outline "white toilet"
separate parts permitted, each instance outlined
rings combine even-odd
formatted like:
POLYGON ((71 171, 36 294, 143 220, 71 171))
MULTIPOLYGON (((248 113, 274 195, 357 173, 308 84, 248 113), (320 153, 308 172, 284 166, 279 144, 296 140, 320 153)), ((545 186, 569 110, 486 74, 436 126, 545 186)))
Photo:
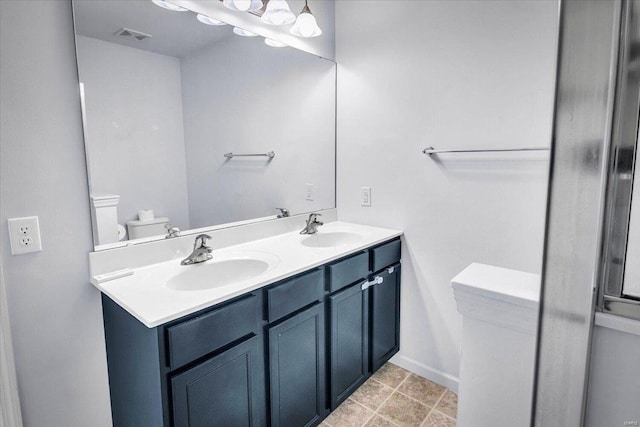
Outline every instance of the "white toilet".
POLYGON ((127 227, 129 238, 130 240, 161 235, 168 234, 165 225, 169 223, 169 218, 165 217, 158 217, 145 221, 135 220, 127 222, 127 227))
POLYGON ((509 427, 529 424, 532 400, 540 285, 540 275, 486 265, 473 263, 451 280, 459 312, 463 315, 462 343, 458 394, 458 399, 457 427, 509 427))

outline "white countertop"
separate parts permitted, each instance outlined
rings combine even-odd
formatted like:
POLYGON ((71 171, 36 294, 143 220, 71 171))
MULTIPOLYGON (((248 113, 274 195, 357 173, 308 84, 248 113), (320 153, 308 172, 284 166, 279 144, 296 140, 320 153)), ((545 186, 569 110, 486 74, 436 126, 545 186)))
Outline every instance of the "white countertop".
POLYGON ((91 280, 96 287, 145 325, 150 328, 160 325, 286 278, 366 248, 402 235, 402 231, 340 222, 331 222, 319 228, 318 234, 338 232, 347 232, 356 233, 362 236, 361 240, 336 247, 321 248, 307 247, 300 243, 306 236, 294 231, 262 239, 214 250, 212 254, 214 259, 241 252, 263 253, 276 260, 275 265, 259 276, 224 287, 193 291, 182 291, 171 289, 164 285, 168 278, 195 266, 180 266, 180 259, 175 259, 134 269, 132 275, 100 283, 91 280))

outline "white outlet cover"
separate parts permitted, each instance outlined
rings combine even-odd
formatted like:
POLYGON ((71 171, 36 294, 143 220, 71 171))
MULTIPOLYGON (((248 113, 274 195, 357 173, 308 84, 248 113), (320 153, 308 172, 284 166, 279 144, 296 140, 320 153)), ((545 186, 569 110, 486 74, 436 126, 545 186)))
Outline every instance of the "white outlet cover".
POLYGON ((366 207, 370 207, 371 205, 371 187, 361 187, 361 206, 366 207))
POLYGON ((42 251, 42 247, 40 234, 38 216, 33 216, 31 217, 25 217, 8 219, 9 236, 12 255, 19 255, 29 253, 42 251))

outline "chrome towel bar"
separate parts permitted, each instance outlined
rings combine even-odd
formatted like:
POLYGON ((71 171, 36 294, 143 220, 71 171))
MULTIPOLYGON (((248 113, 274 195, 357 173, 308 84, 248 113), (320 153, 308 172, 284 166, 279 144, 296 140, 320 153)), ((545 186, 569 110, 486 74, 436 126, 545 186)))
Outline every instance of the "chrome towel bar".
POLYGON ((494 149, 457 149, 441 150, 437 150, 430 146, 422 150, 423 153, 432 156, 430 155, 445 153, 470 153, 493 152, 510 152, 533 151, 549 151, 549 147, 530 147, 516 148, 494 149))
POLYGON ((276 156, 274 151, 270 151, 266 153, 246 154, 235 154, 231 152, 223 154, 227 159, 231 159, 234 157, 269 157, 267 158, 272 159, 276 156))

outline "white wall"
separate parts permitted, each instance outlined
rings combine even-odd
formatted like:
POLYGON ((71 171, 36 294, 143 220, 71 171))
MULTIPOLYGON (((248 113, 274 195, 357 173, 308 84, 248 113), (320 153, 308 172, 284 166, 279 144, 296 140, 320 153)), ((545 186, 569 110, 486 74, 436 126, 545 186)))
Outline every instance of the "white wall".
POLYGON ((335 207, 335 90, 336 72, 334 63, 291 48, 270 48, 259 37, 249 38, 234 36, 182 58, 184 120, 191 227, 195 228, 277 214, 276 207, 286 207, 294 214, 335 207), (274 150, 277 156, 270 161, 263 157, 225 159, 224 153, 264 153, 274 150), (314 184, 313 202, 306 200, 305 183, 314 184))
POLYGON ((547 154, 443 155, 436 160, 420 153, 426 145, 441 149, 461 148, 549 146, 551 131, 557 28, 557 1, 376 1, 374 7, 363 7, 360 1, 343 0, 336 2, 336 56, 338 64, 338 211, 340 220, 404 229, 401 332, 401 351, 394 361, 434 380, 455 388, 458 374, 461 318, 457 311, 449 280, 473 261, 537 273, 541 272, 548 164, 547 154), (372 208, 359 207, 359 187, 372 186, 372 208))
POLYGON ((586 427, 623 426, 625 422, 640 422, 640 408, 638 404, 640 393, 640 321, 598 313, 593 333, 586 422, 586 427))
POLYGON ((87 128, 86 132, 90 179, 93 193, 120 194, 118 209, 118 222, 124 225, 127 221, 136 220, 138 211, 144 209, 153 209, 156 216, 169 217, 171 224, 189 230, 188 209, 181 85, 180 62, 178 58, 141 50, 78 35, 79 76, 84 87, 87 128))
POLYGON ((17 256, 10 255, 8 238, 3 238, 0 248, 4 270, 20 396, 25 426, 111 427, 111 421, 100 293, 89 284, 87 254, 92 248, 91 228, 81 122, 78 81, 76 71, 71 7, 69 1, 2 1, 0 5, 0 226, 7 229, 7 218, 29 215, 39 215, 44 250, 39 253, 17 256))

